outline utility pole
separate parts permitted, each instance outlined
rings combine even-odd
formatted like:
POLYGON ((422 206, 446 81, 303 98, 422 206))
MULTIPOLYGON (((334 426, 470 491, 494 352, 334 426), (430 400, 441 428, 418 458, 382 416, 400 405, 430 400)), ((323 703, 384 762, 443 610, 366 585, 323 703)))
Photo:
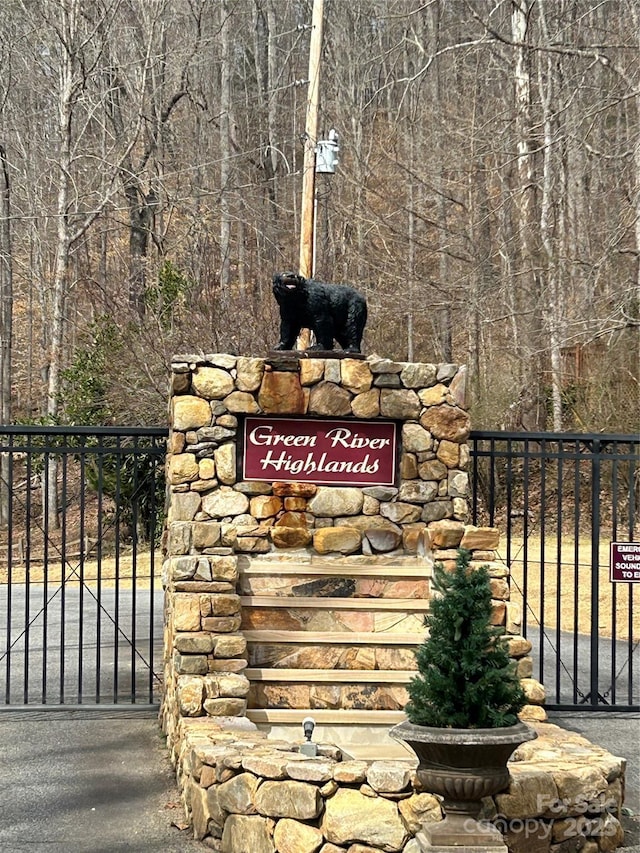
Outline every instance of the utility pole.
MULTIPOLYGON (((313 5, 309 55, 308 88, 305 133, 301 213, 300 252, 299 262, 300 274, 306 278, 313 277, 314 238, 314 217, 316 148, 318 128, 320 65, 323 31, 323 12, 324 0, 314 0, 313 5)), ((303 330, 299 338, 299 349, 305 349, 309 346, 310 338, 309 330, 303 330)))

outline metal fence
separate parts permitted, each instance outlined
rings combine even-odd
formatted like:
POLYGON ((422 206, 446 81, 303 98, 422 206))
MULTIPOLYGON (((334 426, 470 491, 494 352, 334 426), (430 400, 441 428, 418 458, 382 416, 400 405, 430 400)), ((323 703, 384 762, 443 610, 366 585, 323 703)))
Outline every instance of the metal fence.
MULTIPOLYGON (((0 706, 156 705, 160 695, 162 648, 162 597, 158 543, 164 504, 163 470, 166 428, 84 428, 0 427, 0 706)), ((640 436, 534 433, 472 432, 471 439, 472 522, 499 526, 503 543, 499 555, 512 570, 510 621, 532 642, 533 676, 545 684, 549 708, 640 710, 640 585, 609 581, 609 542, 640 539, 640 436)))
POLYGON ((167 430, 163 429, 3 426, 0 435, 0 704, 29 706, 155 704, 159 697, 159 667, 162 657, 162 595, 159 576, 161 563, 156 549, 164 501, 163 467, 167 430))
POLYGON ((511 608, 509 618, 521 621, 522 634, 532 642, 533 676, 545 684, 549 709, 640 710, 640 584, 611 582, 609 574, 609 543, 636 541, 640 538, 640 436, 578 434, 475 432, 471 436, 472 515, 474 523, 496 525, 504 536, 501 556, 512 569, 511 599, 521 612, 521 617, 511 608))

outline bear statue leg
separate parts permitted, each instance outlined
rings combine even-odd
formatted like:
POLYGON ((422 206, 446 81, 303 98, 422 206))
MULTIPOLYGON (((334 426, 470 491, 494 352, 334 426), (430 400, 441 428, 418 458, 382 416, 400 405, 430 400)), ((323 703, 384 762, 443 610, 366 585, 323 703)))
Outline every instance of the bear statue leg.
POLYGON ((319 350, 333 350, 333 329, 330 322, 323 322, 315 325, 312 330, 316 337, 317 343, 308 349, 319 350))
POLYGON ((294 348, 296 340, 301 330, 301 326, 292 324, 282 319, 280 331, 280 340, 274 349, 277 350, 290 350, 294 348))
POLYGON ((351 310, 343 326, 340 330, 336 330, 336 337, 342 349, 346 352, 361 353, 361 342, 366 322, 366 308, 363 312, 360 306, 356 306, 357 310, 351 310))
POLYGON ((347 336, 347 344, 344 350, 352 352, 361 352, 361 343, 367 318, 367 313, 366 302, 352 304, 346 326, 347 336))

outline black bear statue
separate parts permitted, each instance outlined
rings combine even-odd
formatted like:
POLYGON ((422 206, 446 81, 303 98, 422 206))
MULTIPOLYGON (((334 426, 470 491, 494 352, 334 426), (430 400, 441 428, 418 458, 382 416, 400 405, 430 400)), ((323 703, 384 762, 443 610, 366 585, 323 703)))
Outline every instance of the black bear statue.
POLYGON ((290 272, 284 272, 273 275, 273 292, 280 309, 280 340, 275 350, 292 350, 302 328, 310 329, 315 334, 316 342, 309 350, 333 350, 334 338, 345 352, 360 353, 362 338, 367 318, 367 306, 365 298, 353 288, 347 285, 325 283, 290 272))

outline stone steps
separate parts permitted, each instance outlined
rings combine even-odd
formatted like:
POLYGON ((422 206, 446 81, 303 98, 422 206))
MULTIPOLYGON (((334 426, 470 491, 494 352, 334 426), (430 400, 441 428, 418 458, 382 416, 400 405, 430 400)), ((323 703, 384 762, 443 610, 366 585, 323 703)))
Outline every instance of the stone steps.
POLYGON ((336 683, 340 682, 349 683, 355 682, 368 683, 388 683, 407 684, 412 677, 416 675, 416 670, 333 670, 269 668, 248 668, 243 672, 249 680, 293 683, 298 682, 317 682, 336 683))
POLYGON ((342 560, 320 561, 319 559, 291 562, 254 558, 250 564, 242 569, 242 575, 268 575, 272 576, 291 575, 304 576, 309 575, 320 576, 349 577, 418 578, 423 579, 430 576, 431 570, 429 565, 412 558, 408 563, 406 558, 398 558, 396 562, 391 562, 389 557, 375 564, 366 563, 361 559, 355 558, 353 562, 342 560))
POLYGON ((366 726, 376 725, 385 726, 395 725, 406 720, 406 714, 402 711, 347 709, 313 709, 309 708, 293 709, 275 709, 274 708, 248 709, 246 715, 255 724, 300 724, 306 715, 313 717, 317 724, 327 725, 366 726))
POLYGON ((331 720, 340 718, 339 708, 367 714, 392 713, 401 715, 407 699, 406 686, 415 671, 414 649, 424 640, 423 619, 429 608, 430 563, 414 557, 361 557, 351 558, 316 558, 292 561, 253 558, 240 568, 242 631, 248 643, 249 715, 264 711, 292 712, 295 720, 307 707, 312 715, 328 714, 331 720))
POLYGON ((316 644, 341 645, 389 645, 416 646, 424 640, 424 634, 412 633, 370 632, 333 632, 273 630, 266 629, 262 630, 243 630, 242 633, 249 643, 265 643, 316 644))
POLYGON ((243 608, 276 608, 299 609, 360 610, 381 611, 386 610, 412 612, 429 612, 429 601, 414 599, 382 598, 313 597, 283 596, 241 596, 240 601, 243 608))

